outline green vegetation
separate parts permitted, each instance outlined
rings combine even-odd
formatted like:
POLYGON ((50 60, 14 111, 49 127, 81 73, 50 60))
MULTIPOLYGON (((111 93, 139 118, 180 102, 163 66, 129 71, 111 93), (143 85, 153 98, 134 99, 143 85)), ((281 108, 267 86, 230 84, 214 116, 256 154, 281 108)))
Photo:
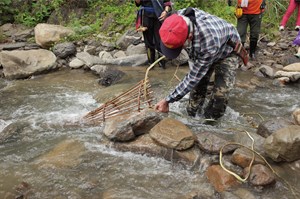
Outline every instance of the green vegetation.
POLYGON ((50 16, 51 12, 56 9, 59 9, 60 5, 65 1, 63 0, 55 0, 51 1, 45 0, 40 0, 36 1, 31 3, 33 4, 27 3, 26 5, 26 3, 20 8, 16 9, 16 12, 15 19, 16 23, 21 23, 25 25, 26 26, 34 26, 39 23, 44 22, 45 19, 50 16), (19 13, 17 10, 20 10, 19 13))
MULTIPOLYGON (((88 6, 84 14, 79 17, 75 13, 70 15, 71 19, 64 23, 61 24, 75 29, 78 35, 70 39, 77 39, 92 36, 99 33, 121 32, 134 27, 137 8, 134 3, 134 0, 87 0, 85 1, 88 6)), ((34 0, 0 0, 0 19, 4 19, 1 23, 5 23, 5 17, 12 13, 16 23, 21 23, 27 26, 33 27, 37 24, 46 21, 54 10, 58 13, 62 7, 74 7, 74 4, 78 1, 70 0, 34 0), (19 6, 14 5, 18 3, 19 6)), ((234 6, 229 7, 227 4, 227 0, 213 0, 209 1, 205 0, 173 0, 175 10, 187 7, 196 7, 210 13, 218 16, 236 25, 236 19, 234 15, 234 6)), ((284 0, 267 0, 267 8, 264 14, 262 28, 262 32, 272 39, 276 34, 281 18, 287 7, 288 1, 284 0)), ((287 25, 288 26, 293 27, 295 20, 295 14, 294 14, 287 25)), ((62 21, 63 17, 57 15, 58 21, 62 21)))
POLYGON ((9 16, 13 14, 14 12, 14 11, 11 6, 12 2, 11 0, 1 0, 0 3, 0 23, 2 23, 6 21, 9 21, 9 16))

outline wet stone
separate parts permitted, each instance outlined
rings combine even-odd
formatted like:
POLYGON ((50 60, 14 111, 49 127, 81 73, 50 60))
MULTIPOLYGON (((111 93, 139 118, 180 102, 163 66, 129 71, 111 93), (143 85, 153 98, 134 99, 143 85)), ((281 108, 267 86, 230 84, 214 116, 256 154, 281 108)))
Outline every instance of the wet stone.
POLYGON ((150 137, 158 143, 163 146, 171 149, 180 150, 185 150, 192 147, 194 145, 195 137, 191 130, 181 122, 177 120, 170 118, 165 118, 150 130, 150 137))
MULTIPOLYGON (((205 151, 212 154, 219 154, 220 151, 222 147, 232 141, 224 139, 219 136, 215 135, 215 133, 211 132, 201 132, 203 133, 199 133, 195 136, 197 136, 197 141, 198 143, 200 148, 205 151)), ((225 153, 229 153, 235 150, 235 149, 239 147, 236 145, 228 145, 223 148, 222 153, 227 154, 225 153)))

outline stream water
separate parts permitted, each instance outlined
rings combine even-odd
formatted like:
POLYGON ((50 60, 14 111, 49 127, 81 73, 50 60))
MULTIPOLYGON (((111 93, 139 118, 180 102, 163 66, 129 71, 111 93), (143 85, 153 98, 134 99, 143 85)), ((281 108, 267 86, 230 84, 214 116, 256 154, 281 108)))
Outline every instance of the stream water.
MULTIPOLYGON (((212 195, 212 189, 203 172, 190 171, 163 159, 134 154, 127 152, 119 152, 98 143, 102 138, 101 127, 67 126, 65 121, 77 121, 86 113, 100 106, 101 103, 129 88, 143 78, 145 74, 145 67, 121 67, 127 75, 122 81, 109 87, 103 87, 98 84, 96 76, 87 71, 79 70, 62 70, 43 75, 35 76, 26 80, 17 80, 11 81, 0 78, 0 133, 10 125, 14 132, 12 136, 0 145, 0 198, 13 198, 12 195, 20 195, 20 183, 30 187, 27 198, 55 198, 59 199, 70 198, 74 199, 87 198, 153 199, 158 198, 169 199, 180 198, 191 191, 200 190, 207 195, 212 195), (65 149, 66 156, 61 155, 54 165, 42 159, 47 156, 51 161, 51 152, 55 149, 65 149), (72 145, 66 145, 69 141, 72 145)), ((289 117, 293 109, 299 106, 299 84, 284 87, 272 86, 271 80, 265 88, 247 89, 235 88, 231 95, 230 103, 225 115, 217 126, 210 126, 200 125, 184 116, 185 106, 185 101, 172 104, 170 108, 172 113, 176 113, 176 117, 194 129, 209 128, 215 130, 235 127, 236 123, 248 125, 247 121, 240 115, 244 113, 258 113, 266 119, 277 117, 289 117)), ((166 70, 155 68, 149 72, 150 81, 157 100, 166 95, 177 82, 173 75, 176 69, 171 67, 166 70)), ((257 198, 294 198, 288 186, 283 183, 276 183, 275 188, 259 191, 253 190, 253 195, 257 198)), ((287 165, 279 166, 282 175, 299 193, 300 187, 298 181, 300 174, 300 170, 294 170, 287 165)), ((245 82, 249 81, 249 75, 245 72, 239 72, 238 79, 245 82)), ((181 78, 186 73, 187 67, 180 67, 176 75, 181 78)))

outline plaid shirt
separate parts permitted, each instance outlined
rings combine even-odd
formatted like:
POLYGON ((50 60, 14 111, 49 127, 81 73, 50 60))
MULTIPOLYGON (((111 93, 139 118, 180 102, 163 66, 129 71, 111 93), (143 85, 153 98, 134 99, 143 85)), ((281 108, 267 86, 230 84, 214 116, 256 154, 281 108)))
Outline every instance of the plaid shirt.
MULTIPOLYGON (((189 55, 189 65, 190 71, 178 85, 175 89, 166 99, 169 103, 180 100, 183 97, 194 88, 199 81, 203 78, 212 64, 229 56, 234 49, 225 43, 230 39, 234 42, 240 42, 240 38, 235 26, 216 16, 211 15, 199 9, 193 8, 195 12, 196 24, 194 24, 194 32, 191 47, 188 51, 189 55)), ((182 14, 186 10, 184 9, 178 11, 178 14, 182 14)))

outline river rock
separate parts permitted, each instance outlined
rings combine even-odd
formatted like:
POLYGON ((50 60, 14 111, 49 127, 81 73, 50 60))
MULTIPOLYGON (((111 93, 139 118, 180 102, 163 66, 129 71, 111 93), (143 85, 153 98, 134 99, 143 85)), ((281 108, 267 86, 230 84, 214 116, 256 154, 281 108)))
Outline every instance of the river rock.
POLYGON ((74 56, 76 53, 76 46, 71 42, 66 42, 62 43, 54 45, 53 49, 53 53, 58 57, 62 59, 64 59, 68 57, 69 56, 74 56))
MULTIPOLYGON (((235 164, 240 166, 244 168, 249 166, 251 161, 252 161, 253 156, 253 152, 245 148, 240 148, 236 150, 235 150, 231 158, 231 161, 235 164)), ((254 156, 254 160, 253 164, 265 164, 264 160, 262 158, 255 154, 254 156)))
MULTIPOLYGON (((238 188, 235 190, 233 190, 234 196, 235 194, 238 198, 239 199, 257 199, 257 197, 252 193, 248 190, 244 188, 238 188)), ((225 199, 235 199, 230 197, 228 198, 225 199)))
POLYGON ((173 161, 185 167, 190 166, 195 166, 197 161, 201 155, 201 153, 197 147, 195 146, 187 150, 181 151, 179 151, 164 147, 158 144, 148 135, 150 134, 145 134, 139 136, 135 139, 129 142, 116 142, 106 141, 105 139, 101 140, 101 142, 109 147, 115 148, 117 150, 127 152, 131 152, 139 154, 146 155, 154 157, 159 157, 169 161, 173 161))
POLYGON ((42 49, 32 50, 24 51, 20 50, 8 51, 4 51, 0 52, 0 60, 3 67, 3 72, 5 77, 9 79, 15 79, 26 78, 30 76, 44 72, 48 70, 55 69, 56 67, 56 56, 50 51, 42 49))
MULTIPOLYGON (((252 147, 252 139, 250 138, 246 132, 242 132, 238 131, 234 133, 234 142, 240 143, 241 144, 250 148, 252 147)), ((265 139, 265 138, 255 133, 249 132, 248 132, 250 136, 254 139, 254 150, 259 151, 261 155, 264 155, 264 150, 263 146, 265 139)))
POLYGON ((297 125, 300 125, 300 108, 296 109, 295 111, 293 111, 292 115, 294 120, 297 125))
MULTIPOLYGON (((267 167, 263 165, 259 164, 258 164, 251 166, 251 171, 249 176, 249 180, 252 185, 259 186, 265 186, 271 184, 275 182, 275 176, 273 172, 267 167)), ((249 167, 248 167, 246 168, 245 169, 245 177, 248 172, 249 174, 249 167)))
POLYGON ((287 161, 289 162, 294 161, 300 159, 300 126, 296 125, 291 125, 289 126, 281 129, 277 131, 265 139, 264 145, 265 153, 276 162, 283 161, 287 161))
POLYGON ((12 43, 0 44, 0 48, 1 52, 3 50, 7 50, 11 51, 9 50, 14 50, 18 49, 23 48, 27 45, 26 44, 25 42, 14 42, 16 43, 12 43))
POLYGON ((126 55, 130 55, 141 54, 147 54, 146 47, 145 49, 145 44, 143 43, 136 45, 129 45, 126 50, 126 55))
POLYGON ((16 122, 8 124, 0 133, 0 144, 7 142, 14 139, 18 138, 19 135, 23 132, 24 128, 31 125, 27 122, 20 121, 22 122, 16 122))
POLYGON ((105 64, 105 60, 104 62, 100 57, 92 55, 88 54, 90 53, 84 52, 79 52, 81 53, 77 53, 76 56, 78 59, 85 63, 85 65, 89 67, 89 68, 93 66, 93 65, 100 64, 105 64))
POLYGON ((80 164, 81 160, 80 158, 85 152, 85 147, 82 143, 77 140, 71 139, 67 139, 69 140, 65 140, 58 144, 51 150, 47 153, 43 155, 36 160, 36 165, 41 168, 58 168, 62 169, 69 168, 73 168, 80 164))
POLYGON ((69 67, 72 68, 77 69, 83 67, 85 64, 86 63, 77 58, 73 58, 69 63, 69 67))
MULTIPOLYGON (((213 132, 202 132, 196 134, 197 140, 198 143, 200 148, 205 151, 212 154, 219 154, 220 151, 222 147, 230 142, 232 142, 232 140, 227 140, 217 135, 213 132)), ((234 151, 234 150, 239 147, 236 145, 229 145, 225 147, 224 147, 222 151, 224 154, 234 151)))
POLYGON ((100 52, 99 53, 99 57, 102 59, 113 59, 113 56, 111 55, 112 54, 106 51, 102 51, 100 52))
POLYGON ((117 69, 116 67, 112 66, 99 65, 95 65, 91 67, 91 70, 98 75, 99 75, 100 78, 99 83, 100 84, 104 86, 109 86, 116 83, 121 80, 125 73, 117 69))
POLYGON ((300 72, 291 72, 281 71, 277 71, 275 74, 275 78, 286 77, 288 77, 289 78, 291 82, 297 82, 300 78, 300 72))
POLYGON ((150 137, 158 143, 165 147, 172 149, 179 150, 185 150, 192 147, 194 145, 195 137, 191 130, 181 122, 172 118, 165 118, 161 121, 150 130, 150 137))
MULTIPOLYGON (((132 30, 130 30, 126 31, 116 42, 116 45, 120 48, 124 50, 133 43, 138 40, 140 41, 142 36, 142 34, 136 31, 132 30)), ((145 46, 146 45, 143 44, 143 46, 145 46)), ((144 51, 145 49, 145 47, 144 47, 144 51)), ((144 42, 140 42, 142 43, 144 42)))
POLYGON ((295 63, 288 65, 284 67, 283 68, 282 70, 290 72, 300 72, 300 63, 298 62, 296 63, 295 63))
POLYGON ((144 110, 144 111, 134 114, 130 114, 113 117, 114 118, 109 119, 105 122, 104 133, 110 140, 115 141, 119 141, 123 142, 126 141, 130 141, 137 137, 138 136, 149 132, 149 130, 155 126, 158 122, 162 120, 162 115, 154 111, 148 110, 144 110))
POLYGON ((35 40, 37 44, 44 48, 48 48, 56 42, 60 41, 63 38, 67 36, 69 36, 75 33, 72 29, 59 25, 48 24, 44 23, 39 23, 41 24, 37 24, 34 29, 35 40))
POLYGON ((274 74, 274 69, 267 65, 262 65, 257 69, 266 77, 273 78, 274 74))
POLYGON ((273 133, 280 129, 292 124, 291 122, 283 118, 276 118, 272 119, 266 120, 260 123, 257 130, 257 134, 258 134, 265 138, 269 136, 273 133))
POLYGON ((209 167, 206 173, 206 175, 208 179, 210 182, 218 192, 222 192, 231 188, 239 185, 239 183, 235 177, 227 172, 219 165, 213 165, 209 167))

